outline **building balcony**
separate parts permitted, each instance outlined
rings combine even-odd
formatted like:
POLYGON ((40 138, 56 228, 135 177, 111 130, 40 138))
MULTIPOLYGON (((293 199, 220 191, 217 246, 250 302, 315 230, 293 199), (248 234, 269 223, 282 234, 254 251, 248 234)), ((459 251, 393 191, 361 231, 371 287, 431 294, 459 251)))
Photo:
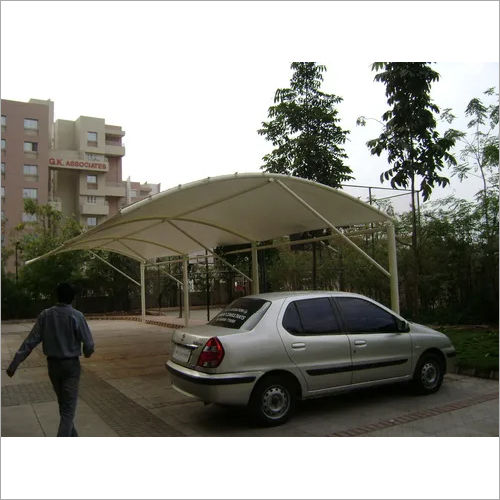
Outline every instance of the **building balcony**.
POLYGON ((120 156, 120 157, 125 155, 125 147, 114 142, 108 141, 106 141, 105 146, 105 155, 110 156, 120 156))
POLYGON ((122 130, 120 126, 111 125, 105 124, 105 133, 111 135, 119 136, 122 137, 125 135, 125 131, 122 130))
POLYGON ((109 215, 109 204, 100 204, 84 203, 80 205, 80 213, 87 215, 105 215, 105 216, 109 215))
POLYGON ((125 197, 126 195, 126 186, 122 183, 114 182, 116 183, 110 182, 106 182, 105 189, 105 195, 107 196, 120 197, 125 197))

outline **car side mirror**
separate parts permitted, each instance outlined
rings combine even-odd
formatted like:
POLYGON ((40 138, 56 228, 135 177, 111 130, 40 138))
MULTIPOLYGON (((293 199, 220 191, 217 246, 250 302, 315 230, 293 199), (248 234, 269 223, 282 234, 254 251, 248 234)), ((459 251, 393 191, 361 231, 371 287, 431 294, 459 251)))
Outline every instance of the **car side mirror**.
POLYGON ((408 322, 404 320, 397 318, 396 320, 398 332, 403 333, 409 332, 410 330, 410 328, 408 322))

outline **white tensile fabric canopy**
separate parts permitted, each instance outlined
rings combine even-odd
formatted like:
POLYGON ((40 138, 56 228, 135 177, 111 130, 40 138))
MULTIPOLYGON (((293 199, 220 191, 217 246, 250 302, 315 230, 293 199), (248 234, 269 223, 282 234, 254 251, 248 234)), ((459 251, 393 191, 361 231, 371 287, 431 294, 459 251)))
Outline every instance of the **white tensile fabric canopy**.
MULTIPOLYGON (((27 263, 58 253, 76 250, 107 250, 125 255, 141 262, 141 288, 144 289, 144 266, 148 260, 162 257, 181 256, 186 260, 187 256, 205 250, 209 252, 216 247, 243 244, 252 244, 252 271, 253 291, 258 293, 257 243, 303 232, 327 228, 353 246, 391 279, 391 299, 393 310, 398 310, 397 274, 394 231, 392 220, 387 214, 339 190, 300 178, 277 174, 255 173, 238 174, 209 178, 179 186, 154 195, 123 208, 115 215, 99 225, 72 239, 50 252, 27 263), (383 268, 345 236, 339 227, 385 222, 387 226, 389 251, 389 272, 383 268)), ((187 282, 187 270, 184 274, 184 282, 187 282)), ((183 288, 187 299, 187 286, 183 288)))
POLYGON ((325 223, 280 185, 276 180, 288 187, 310 206, 337 227, 392 220, 389 216, 375 208, 338 190, 299 178, 275 174, 250 173, 209 178, 173 188, 121 209, 119 213, 61 246, 51 253, 75 250, 101 249, 119 253, 141 261, 175 255, 188 255, 206 248, 263 241, 277 238, 291 234, 325 228, 325 223))

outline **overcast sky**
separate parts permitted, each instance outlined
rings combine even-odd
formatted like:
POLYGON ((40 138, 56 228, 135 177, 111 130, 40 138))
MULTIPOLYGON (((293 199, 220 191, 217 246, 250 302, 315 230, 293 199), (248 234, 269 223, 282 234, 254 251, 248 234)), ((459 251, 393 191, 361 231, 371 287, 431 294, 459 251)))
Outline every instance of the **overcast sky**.
MULTIPOLYGON (((498 87, 498 47, 484 41, 494 15, 498 10, 497 2, 457 2, 367 2, 307 2, 307 7, 301 2, 200 2, 141 2, 2 2, 2 98, 25 101, 31 97, 55 101, 55 118, 74 120, 81 115, 100 117, 126 130, 123 175, 135 181, 161 183, 161 190, 205 177, 240 172, 259 171, 263 157, 273 146, 256 133, 267 114, 277 88, 289 86, 292 60, 314 60, 328 67, 322 90, 344 98, 338 107, 342 127, 351 131, 346 149, 355 178, 351 183, 378 186, 380 174, 388 167, 385 161, 370 155, 365 142, 381 133, 380 124, 369 120, 365 129, 355 125, 359 115, 380 119, 387 107, 383 84, 374 82, 370 64, 376 60, 422 60, 441 61, 433 66, 442 77, 432 88, 432 97, 439 108, 451 107, 460 118, 468 101, 490 87, 498 87), (446 25, 433 21, 434 30, 420 29, 416 46, 406 23, 411 18, 415 24, 446 15, 446 25), (477 17, 485 29, 475 35, 467 28, 467 41, 450 39, 450 31, 473 25, 477 17)), ((449 189, 436 188, 435 198, 453 193, 469 198, 481 187, 473 178, 465 184, 454 181, 449 189)), ((460 120, 454 126, 464 128, 466 121, 460 120)))
MULTIPOLYGON (((51 99, 55 102, 55 118, 74 120, 81 115, 104 117, 107 123, 121 125, 126 132, 123 174, 137 181, 160 182, 163 189, 202 178, 235 172, 259 171, 261 159, 272 148, 257 132, 278 87, 289 86, 291 61, 316 61, 327 66, 323 90, 345 99, 339 107, 343 127, 352 131, 346 148, 357 183, 379 185, 379 174, 388 166, 370 155, 364 143, 381 132, 375 121, 362 128, 354 125, 359 115, 377 118, 387 109, 383 84, 373 83, 372 61, 435 61, 442 80, 432 88, 433 99, 440 108, 450 107, 460 116, 469 100, 489 87, 498 86, 499 2, 90 2, 1 2, 1 96, 10 100, 51 99)), ((66 498, 72 496, 138 498, 230 498, 241 495, 265 498, 295 498, 294 480, 309 481, 311 498, 403 498, 407 495, 422 496, 426 487, 431 498, 492 497, 498 493, 498 470, 490 473, 494 485, 468 479, 498 464, 498 440, 483 440, 418 441, 393 438, 384 440, 316 440, 303 457, 280 455, 279 440, 195 440, 186 445, 186 440, 122 440, 97 449, 95 442, 83 439, 72 443, 71 469, 78 476, 58 477, 56 485, 49 481, 50 450, 39 440, 39 449, 29 440, 2 441, 2 466, 10 465, 8 478, 2 473, 2 492, 29 497, 66 498), (273 477, 257 468, 263 454, 280 459, 272 462, 273 477), (390 481, 382 481, 377 472, 394 471, 390 481), (38 465, 29 467, 31 481, 25 481, 26 459, 38 465), (209 467, 223 463, 223 470, 209 467), (420 481, 424 463, 425 481, 420 481)), ((471 198, 480 186, 472 180, 465 186, 456 183, 446 190, 436 189, 432 197, 455 193, 471 198)), ((50 442, 54 460, 61 464, 56 443, 50 442)), ((302 449, 305 437, 296 448, 299 455, 302 449)))

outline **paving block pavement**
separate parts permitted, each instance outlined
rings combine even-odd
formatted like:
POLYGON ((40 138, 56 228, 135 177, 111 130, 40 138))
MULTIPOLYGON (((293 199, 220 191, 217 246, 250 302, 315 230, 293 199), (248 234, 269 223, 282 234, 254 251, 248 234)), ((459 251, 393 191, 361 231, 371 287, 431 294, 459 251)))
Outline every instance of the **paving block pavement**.
MULTIPOLYGON (((171 386, 165 363, 169 355, 173 330, 161 325, 115 320, 89 320, 96 345, 95 355, 88 359, 81 359, 82 375, 76 419, 76 426, 81 436, 328 436, 498 436, 498 381, 453 374, 447 375, 440 392, 427 396, 413 396, 404 385, 380 387, 302 402, 291 420, 284 425, 273 428, 260 428, 252 424, 244 408, 230 408, 208 405, 178 393, 171 386)), ((2 436, 55 436, 59 420, 57 404, 47 374, 46 361, 40 348, 35 349, 11 379, 3 371, 32 325, 32 321, 15 324, 2 324, 2 436)))

